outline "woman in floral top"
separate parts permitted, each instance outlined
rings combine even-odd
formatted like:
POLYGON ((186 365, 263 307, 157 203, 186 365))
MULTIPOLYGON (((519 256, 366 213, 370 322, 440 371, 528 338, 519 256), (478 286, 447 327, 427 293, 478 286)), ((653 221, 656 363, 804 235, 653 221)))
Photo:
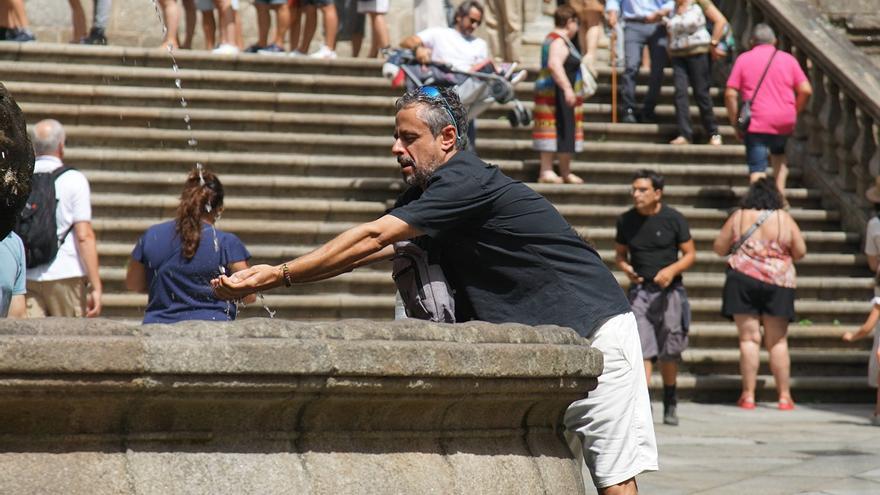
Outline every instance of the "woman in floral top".
POLYGON ((714 243, 713 249, 720 256, 728 256, 727 275, 723 291, 722 315, 735 321, 739 336, 740 366, 742 377, 742 392, 737 404, 744 409, 754 409, 762 325, 764 330, 764 341, 770 357, 770 367, 775 379, 779 399, 778 406, 779 410, 790 410, 794 408, 789 386, 790 362, 786 336, 788 325, 795 318, 794 308, 796 277, 793 262, 802 258, 806 253, 806 246, 798 225, 788 212, 783 210, 783 198, 771 179, 763 178, 752 184, 741 205, 726 221, 714 243), (761 223, 744 242, 740 242, 755 223, 761 223))

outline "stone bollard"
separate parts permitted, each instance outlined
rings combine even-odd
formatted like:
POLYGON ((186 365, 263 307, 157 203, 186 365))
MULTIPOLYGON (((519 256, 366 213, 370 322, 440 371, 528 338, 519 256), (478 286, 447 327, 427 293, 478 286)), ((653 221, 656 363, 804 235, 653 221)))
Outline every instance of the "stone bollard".
POLYGON ((251 318, 230 323, 188 322, 172 325, 137 326, 105 320, 51 318, 40 320, 0 320, 0 493, 133 494, 409 494, 584 493, 583 482, 562 437, 562 415, 568 404, 592 390, 602 367, 602 355, 570 329, 477 323, 446 325, 413 320, 382 322, 359 320, 308 323, 251 318))

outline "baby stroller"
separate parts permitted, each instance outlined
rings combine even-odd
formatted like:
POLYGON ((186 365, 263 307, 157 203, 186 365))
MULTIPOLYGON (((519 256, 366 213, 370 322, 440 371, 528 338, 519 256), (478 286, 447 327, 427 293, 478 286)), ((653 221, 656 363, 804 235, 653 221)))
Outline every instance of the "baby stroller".
POLYGON ((514 75, 515 65, 510 65, 502 73, 475 71, 459 71, 445 64, 433 63, 426 65, 419 63, 410 49, 392 49, 385 52, 387 58, 382 70, 384 76, 392 80, 392 86, 397 87, 405 86, 409 90, 426 85, 443 86, 454 86, 464 107, 468 109, 468 120, 474 119, 496 102, 503 104, 511 102, 513 107, 507 112, 507 118, 512 127, 531 125, 532 115, 515 97, 512 79, 514 75))

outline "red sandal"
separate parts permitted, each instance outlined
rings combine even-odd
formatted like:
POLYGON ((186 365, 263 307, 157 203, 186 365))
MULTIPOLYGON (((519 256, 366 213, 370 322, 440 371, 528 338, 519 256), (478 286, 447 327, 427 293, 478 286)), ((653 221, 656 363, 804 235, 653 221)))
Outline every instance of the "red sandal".
POLYGON ((754 399, 747 399, 742 397, 737 400, 737 406, 743 409, 749 410, 753 410, 757 407, 754 399))
POLYGON ((782 399, 778 401, 778 409, 781 411, 790 411, 795 409, 795 406, 792 400, 782 399))

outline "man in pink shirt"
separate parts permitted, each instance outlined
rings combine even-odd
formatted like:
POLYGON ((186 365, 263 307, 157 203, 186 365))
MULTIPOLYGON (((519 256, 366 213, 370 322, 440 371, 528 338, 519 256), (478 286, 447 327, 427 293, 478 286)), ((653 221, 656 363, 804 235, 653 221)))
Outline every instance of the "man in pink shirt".
POLYGON ((737 134, 745 143, 751 183, 767 175, 768 156, 776 175, 776 185, 784 195, 788 171, 785 155, 785 144, 795 125, 797 116, 805 107, 812 93, 812 87, 796 59, 788 53, 777 50, 775 33, 767 24, 759 23, 754 27, 751 38, 752 49, 738 56, 726 84, 725 102, 730 123, 736 128, 739 96, 745 101, 751 100, 751 122, 744 137, 738 129, 737 134), (766 74, 754 99, 755 91, 766 67, 766 74))

